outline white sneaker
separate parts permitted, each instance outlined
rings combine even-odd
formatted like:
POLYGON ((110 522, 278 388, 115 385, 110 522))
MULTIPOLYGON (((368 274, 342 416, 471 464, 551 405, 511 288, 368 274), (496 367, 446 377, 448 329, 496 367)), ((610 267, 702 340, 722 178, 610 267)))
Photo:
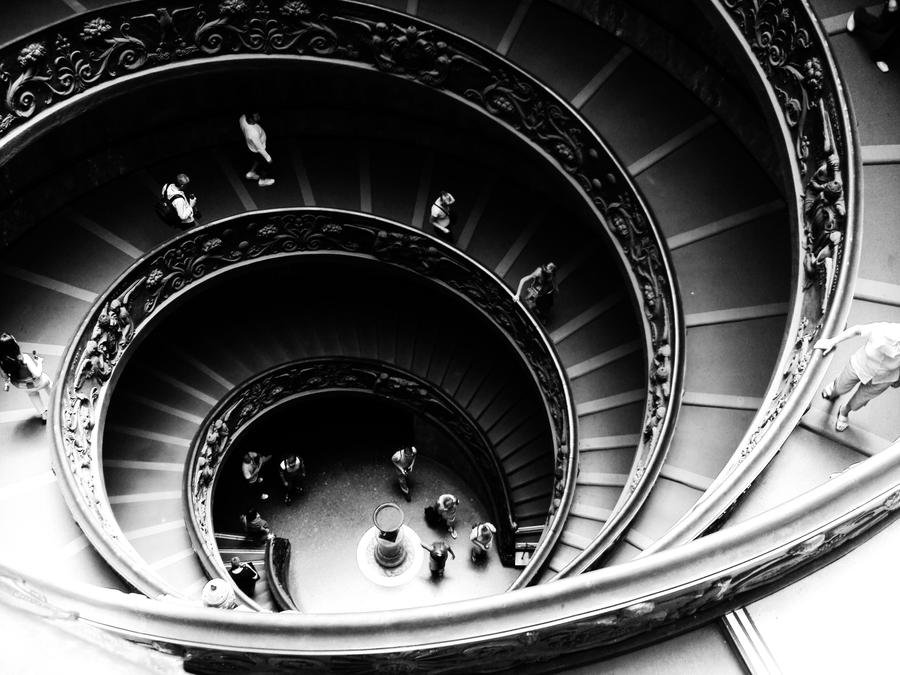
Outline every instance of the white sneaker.
POLYGON ((259 176, 256 172, 252 171, 248 171, 245 175, 246 180, 258 180, 259 176))
POLYGON ((261 187, 267 187, 272 185, 275 183, 275 179, 271 178, 263 178, 259 179, 258 184, 261 187))

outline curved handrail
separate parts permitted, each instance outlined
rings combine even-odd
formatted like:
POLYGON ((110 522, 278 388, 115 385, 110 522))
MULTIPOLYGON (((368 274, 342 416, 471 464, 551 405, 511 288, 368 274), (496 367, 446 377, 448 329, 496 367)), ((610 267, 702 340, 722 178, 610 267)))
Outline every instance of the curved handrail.
MULTIPOLYGON (((566 480, 566 467, 575 463, 567 451, 575 413, 563 367, 542 328, 498 277, 465 254, 416 229, 375 216, 333 209, 296 208, 245 213, 199 227, 163 244, 130 267, 93 306, 66 352, 54 401, 53 428, 56 464, 63 492, 85 534, 111 565, 136 587, 149 594, 176 594, 137 554, 120 531, 106 497, 100 460, 103 415, 112 387, 138 340, 170 305, 179 301, 194 287, 227 272, 263 261, 298 255, 344 255, 372 259, 404 270, 442 287, 467 302, 493 324, 524 362, 542 398, 553 440, 555 481, 566 480)), ((551 505, 547 530, 551 530, 565 514, 551 505)), ((548 548, 555 541, 545 537, 548 548)), ((554 495, 563 489, 553 486, 554 495)))
POLYGON ((344 357, 311 357, 278 365, 250 378, 231 390, 208 413, 193 439, 185 461, 183 494, 186 512, 189 516, 189 534, 209 578, 227 578, 213 530, 213 503, 217 482, 235 441, 261 418, 280 406, 300 398, 341 391, 376 396, 402 405, 440 426, 458 441, 459 448, 475 471, 469 482, 478 498, 490 506, 491 518, 498 528, 498 552, 505 563, 510 565, 514 557, 514 514, 510 488, 499 459, 484 431, 466 410, 446 392, 403 368, 367 359, 344 357))
POLYGON ((265 557, 266 581, 276 605, 282 611, 301 611, 287 589, 287 579, 291 553, 291 540, 279 537, 269 537, 266 542, 265 557))
MULTIPOLYGON (((0 63, 6 64, 0 75, 5 90, 0 109, 0 164, 7 161, 43 130, 60 123, 99 93, 147 74, 174 73, 184 67, 244 56, 331 61, 409 80, 440 92, 478 110, 526 142, 556 167, 579 193, 609 238, 635 293, 633 299, 643 323, 649 387, 640 438, 627 483, 604 536, 610 541, 611 525, 627 521, 646 498, 662 464, 679 407, 684 326, 673 270, 665 243, 631 177, 591 126, 566 102, 527 73, 479 44, 417 18, 348 0, 220 0, 203 0, 186 8, 152 0, 139 1, 84 13, 0 48, 0 63)), ((550 542, 560 535, 560 518, 571 506, 577 469, 576 429, 573 423, 561 440, 567 459, 559 458, 562 486, 554 503, 555 514, 541 538, 550 542)), ((527 565, 524 579, 533 577, 545 563, 550 550, 543 545, 527 565)))
POLYGON ((794 215, 799 243, 792 310, 785 343, 776 370, 752 424, 731 459, 697 503, 669 531, 641 554, 644 555, 685 542, 706 532, 736 502, 777 453, 810 404, 831 360, 811 348, 817 338, 836 334, 844 326, 850 309, 861 247, 862 200, 861 159, 853 111, 827 39, 807 0, 717 0, 707 3, 713 19, 735 36, 738 54, 760 88, 760 95, 780 130, 792 178, 794 215), (838 232, 839 242, 822 247, 827 232, 838 232))
POLYGON ((207 672, 211 663, 244 672, 279 669, 361 672, 402 667, 408 673, 499 670, 552 661, 563 651, 589 650, 596 660, 658 640, 661 633, 686 631, 735 606, 743 606, 840 555, 895 519, 900 508, 900 445, 896 445, 778 508, 668 551, 559 581, 493 597, 412 609, 346 614, 265 614, 202 608, 193 602, 158 602, 132 594, 76 584, 64 587, 0 563, 0 592, 32 607, 35 614, 70 617, 185 656, 188 671, 207 672))

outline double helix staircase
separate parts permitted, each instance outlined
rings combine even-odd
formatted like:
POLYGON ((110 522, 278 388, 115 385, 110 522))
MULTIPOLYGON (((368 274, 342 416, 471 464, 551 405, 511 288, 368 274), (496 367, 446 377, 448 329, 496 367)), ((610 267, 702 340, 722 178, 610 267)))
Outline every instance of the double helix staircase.
MULTIPOLYGON (((275 185, 262 191, 242 179, 242 150, 233 140, 140 168, 77 199, 16 242, 6 259, 23 263, 3 268, 12 290, 36 296, 43 312, 25 314, 20 304, 6 320, 24 340, 61 347, 95 295, 133 260, 171 234, 147 208, 157 188, 177 170, 191 175, 207 222, 249 209, 303 204, 358 209, 422 226, 432 194, 449 188, 457 195, 459 232, 456 245, 514 287, 520 277, 548 259, 559 262, 560 296, 548 330, 568 371, 579 414, 579 476, 572 511, 548 571, 562 571, 600 531, 626 482, 640 428, 645 392, 643 354, 632 326, 630 303, 615 281, 615 269, 592 231, 561 215, 552 200, 508 179, 499 167, 477 168, 461 156, 444 156, 378 140, 275 137, 270 142, 286 157, 275 185), (51 237, 62 245, 46 252, 44 243, 51 237)), ((626 560, 646 546, 694 502, 727 459, 765 385, 781 339, 786 308, 788 246, 780 203, 771 183, 733 136, 665 73, 609 35, 585 25, 549 3, 533 3, 523 17, 515 13, 474 22, 484 29, 522 19, 505 53, 570 97, 628 165, 670 241, 688 316, 686 407, 656 490, 611 559, 626 560), (763 281, 740 276, 748 261, 763 261, 772 271, 763 281), (567 67, 576 54, 593 54, 575 70, 567 67), (552 39, 559 49, 538 49, 552 39), (643 88, 628 85, 638 77, 643 88), (647 104, 650 91, 657 104, 647 104)), ((200 373, 191 388, 213 387, 204 400, 181 391, 158 403, 193 417, 157 411, 156 417, 171 417, 162 430, 142 427, 143 431, 185 439, 203 409, 183 410, 181 406, 210 402, 223 393, 221 382, 200 373)), ((474 10, 464 3, 456 20, 437 16, 453 29, 474 10)), ((175 564, 170 556, 188 555, 184 547, 150 564, 175 564)), ((141 536, 156 537, 143 524, 136 528, 141 536)), ((152 490, 170 500, 175 489, 152 490)), ((177 529, 175 513, 167 526, 177 529)))
MULTIPOLYGON (((458 198, 460 230, 456 244, 514 288, 518 278, 549 258, 560 263, 560 297, 548 331, 566 367, 578 406, 580 475, 571 513, 544 579, 564 571, 601 529, 626 480, 641 422, 646 383, 629 301, 616 285, 611 265, 589 229, 558 218, 549 195, 544 206, 521 198, 525 188, 496 166, 473 166, 463 157, 371 140, 276 136, 271 143, 286 149, 276 185, 263 192, 241 179, 240 145, 232 140, 144 167, 80 196, 17 239, 3 255, 3 326, 44 356, 47 370, 55 373, 64 347, 92 302, 129 264, 172 234, 154 218, 149 206, 160 184, 176 170, 192 175, 208 221, 252 209, 304 204, 363 210, 421 227, 435 190, 450 189, 458 198)), ((382 3, 446 26, 496 50, 540 78, 572 103, 608 142, 632 174, 666 236, 676 268, 688 328, 684 403, 665 465, 651 495, 625 536, 607 557, 608 564, 629 560, 647 548, 690 508, 726 463, 758 408, 782 342, 790 297, 790 248, 786 210, 773 183, 725 126, 660 68, 612 36, 548 2, 419 1, 382 3)), ((133 418, 122 426, 141 435, 110 429, 104 457, 107 486, 121 522, 143 507, 160 519, 123 525, 131 542, 186 595, 195 595, 203 578, 191 554, 181 515, 179 458, 203 415, 231 385, 293 351, 275 335, 262 354, 249 347, 235 360, 212 339, 159 352, 185 375, 179 387, 168 381, 163 397, 123 384, 118 405, 133 418)), ((864 160, 866 228, 850 323, 899 319, 892 215, 897 212, 897 86, 871 66, 858 42, 841 31, 852 2, 813 0, 832 37, 832 44, 856 105, 864 160)), ((0 498, 29 511, 40 537, 23 562, 59 578, 121 589, 123 584, 92 550, 71 519, 47 468, 48 435, 17 396, 0 397, 0 443, 6 456, 0 498)), ((729 518, 732 524, 777 505, 888 446, 898 433, 888 394, 852 417, 853 427, 842 434, 833 431, 833 408, 818 398, 771 465, 729 518)), ((9 37, 66 15, 62 8, 41 0, 28 15, 3 7, 15 20, 0 22, 9 37)), ((855 345, 841 346, 827 376, 832 378, 855 345)), ((253 346, 261 336, 236 332, 236 342, 253 346)), ((396 334, 433 338, 397 323, 396 334)), ((3 522, 13 531, 16 512, 4 508, 3 522)), ((709 633, 702 649, 721 655, 709 633)), ((528 466, 526 450, 513 452, 528 466)))
MULTIPOLYGON (((307 359, 342 358, 387 364, 428 382, 453 400, 489 441, 508 486, 513 521, 523 528, 542 527, 550 504, 554 473, 553 448, 541 400, 515 355, 494 337, 485 322, 417 290, 410 282, 389 281, 372 272, 353 272, 353 266, 331 262, 302 261, 296 271, 278 268, 274 273, 241 277, 200 297, 167 319, 137 349, 118 384, 105 424, 104 478, 116 518, 126 533, 138 532, 135 548, 181 595, 194 596, 206 580, 182 521, 183 472, 188 449, 214 404, 246 380, 279 366, 307 359), (232 320, 238 307, 241 321, 232 320), (156 527, 152 538, 143 534, 156 527)), ((234 532, 237 522, 223 522, 215 531, 234 532)), ((434 454, 426 445, 421 447, 422 457, 434 454)), ((240 496, 224 494, 219 498, 227 502, 240 496)))

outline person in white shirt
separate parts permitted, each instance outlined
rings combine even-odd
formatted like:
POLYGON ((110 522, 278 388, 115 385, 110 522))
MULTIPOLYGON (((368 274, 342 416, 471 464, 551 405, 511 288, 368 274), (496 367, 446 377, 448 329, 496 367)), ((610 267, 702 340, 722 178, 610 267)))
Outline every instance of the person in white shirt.
POLYGON ((163 196, 172 204, 184 229, 188 229, 197 224, 196 219, 198 215, 196 207, 197 203, 196 196, 185 193, 185 189, 190 182, 189 177, 183 173, 179 173, 176 177, 175 182, 164 185, 162 191, 163 196))
POLYGON ((52 382, 47 374, 43 370, 43 359, 34 352, 30 355, 22 352, 18 343, 14 337, 7 333, 1 333, 0 338, 0 372, 4 380, 4 391, 8 391, 11 384, 18 389, 25 390, 33 406, 43 422, 46 422, 49 403, 49 394, 47 390, 52 386, 52 382))
POLYGON ((900 387, 900 323, 877 322, 852 326, 834 337, 819 339, 813 347, 827 353, 840 343, 858 336, 867 338, 866 344, 853 354, 837 378, 822 391, 821 396, 827 400, 833 401, 857 387, 850 399, 838 409, 835 425, 836 431, 844 431, 849 425, 848 417, 850 412, 859 410, 890 387, 900 387))
POLYGON ((440 194, 433 204, 430 211, 430 223, 434 229, 437 236, 448 243, 452 243, 451 225, 453 216, 452 207, 455 202, 454 197, 449 193, 442 190, 440 194))
POLYGON ((255 112, 249 112, 239 117, 239 124, 249 150, 253 157, 253 164, 245 176, 249 180, 257 180, 260 187, 265 187, 273 185, 275 181, 269 174, 272 162, 272 158, 266 148, 267 140, 266 134, 260 123, 260 115, 255 112))
POLYGON ((496 529, 492 523, 488 522, 484 522, 474 526, 471 531, 470 535, 470 539, 472 543, 471 558, 472 562, 478 563, 482 563, 487 560, 488 552, 492 546, 496 529))
POLYGON ((453 495, 449 494, 442 494, 436 501, 435 508, 439 515, 441 515, 447 527, 447 529, 453 539, 457 539, 457 533, 455 529, 455 525, 458 513, 459 499, 453 495))

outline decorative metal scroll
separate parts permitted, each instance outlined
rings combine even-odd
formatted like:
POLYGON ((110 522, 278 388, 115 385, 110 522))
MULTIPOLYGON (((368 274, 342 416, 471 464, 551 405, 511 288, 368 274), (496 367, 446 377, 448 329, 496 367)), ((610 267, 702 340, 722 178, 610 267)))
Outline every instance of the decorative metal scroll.
POLYGON ((470 483, 481 500, 489 506, 492 520, 498 527, 498 552, 505 564, 512 564, 514 553, 514 515, 509 485, 499 459, 486 435, 477 423, 457 401, 434 385, 400 368, 377 361, 343 357, 305 359, 275 367, 239 386, 212 409, 195 437, 186 461, 184 493, 190 519, 190 532, 196 547, 204 552, 203 563, 211 577, 228 578, 217 548, 212 522, 214 493, 217 474, 224 464, 234 440, 262 415, 297 397, 337 391, 368 394, 392 401, 441 426, 456 440, 469 466, 475 470, 470 483))
MULTIPOLYGON (((156 249, 125 273, 90 313, 68 351, 56 404, 62 423, 55 431, 58 457, 68 487, 83 525, 98 534, 114 550, 112 565, 128 570, 130 582, 147 586, 153 593, 170 592, 152 572, 135 571, 147 567, 122 536, 104 496, 98 492, 102 481, 97 425, 109 382, 135 334, 146 328, 160 309, 212 275, 240 265, 277 256, 325 253, 365 257, 393 265, 450 289, 488 317, 524 359, 545 405, 553 441, 554 481, 567 481, 574 415, 563 368, 538 324, 497 278, 462 253, 413 228, 363 214, 335 210, 299 208, 239 215, 186 233, 156 249)), ((392 390, 395 397, 412 398, 399 380, 390 378, 378 384, 384 391, 392 390)), ((558 516, 551 503, 549 522, 558 516)), ((554 495, 564 490, 552 485, 554 495)))
MULTIPOLYGON (((653 363, 643 427, 621 511, 611 522, 621 519, 626 504, 632 514, 647 495, 661 465, 679 404, 683 329, 672 269, 662 239, 629 176, 598 136, 572 108, 536 80, 492 52, 464 38, 413 17, 346 0, 233 0, 186 2, 143 0, 121 6, 89 12, 13 43, 0 52, 0 144, 17 129, 37 128, 42 115, 64 107, 74 97, 128 75, 161 71, 176 64, 243 55, 314 57, 317 62, 336 60, 413 81, 462 99, 539 148, 577 187, 599 217, 633 283, 647 341, 647 364, 653 363)), ((566 513, 571 503, 573 488, 562 489, 553 506, 566 513)), ((576 465, 569 464, 565 486, 573 483, 576 465)), ((535 571, 544 558, 539 553, 529 567, 535 571)), ((574 434, 566 433, 559 442, 574 444, 574 434)), ((544 538, 559 534, 551 527, 544 538)))
POLYGON ((790 399, 800 382, 813 354, 812 345, 820 335, 830 311, 836 304, 835 293, 840 275, 845 269, 848 216, 845 186, 849 177, 857 174, 853 169, 855 150, 840 78, 832 63, 827 45, 818 31, 815 17, 802 0, 721 0, 722 5, 741 33, 774 92, 789 134, 799 180, 797 191, 802 200, 802 226, 801 253, 803 286, 801 311, 793 342, 789 346, 790 358, 777 390, 767 397, 768 407, 739 453, 741 461, 753 452, 790 399))
POLYGON ((812 347, 818 338, 841 330, 849 312, 859 248, 860 154, 854 133, 855 123, 825 36, 806 0, 718 0, 710 4, 721 21, 738 37, 736 51, 759 67, 773 97, 765 103, 782 122, 795 180, 794 191, 800 245, 794 308, 788 329, 793 336, 780 355, 780 370, 770 383, 759 411, 732 458, 698 503, 644 554, 699 536, 730 508, 777 452, 805 410, 828 364, 812 347))

